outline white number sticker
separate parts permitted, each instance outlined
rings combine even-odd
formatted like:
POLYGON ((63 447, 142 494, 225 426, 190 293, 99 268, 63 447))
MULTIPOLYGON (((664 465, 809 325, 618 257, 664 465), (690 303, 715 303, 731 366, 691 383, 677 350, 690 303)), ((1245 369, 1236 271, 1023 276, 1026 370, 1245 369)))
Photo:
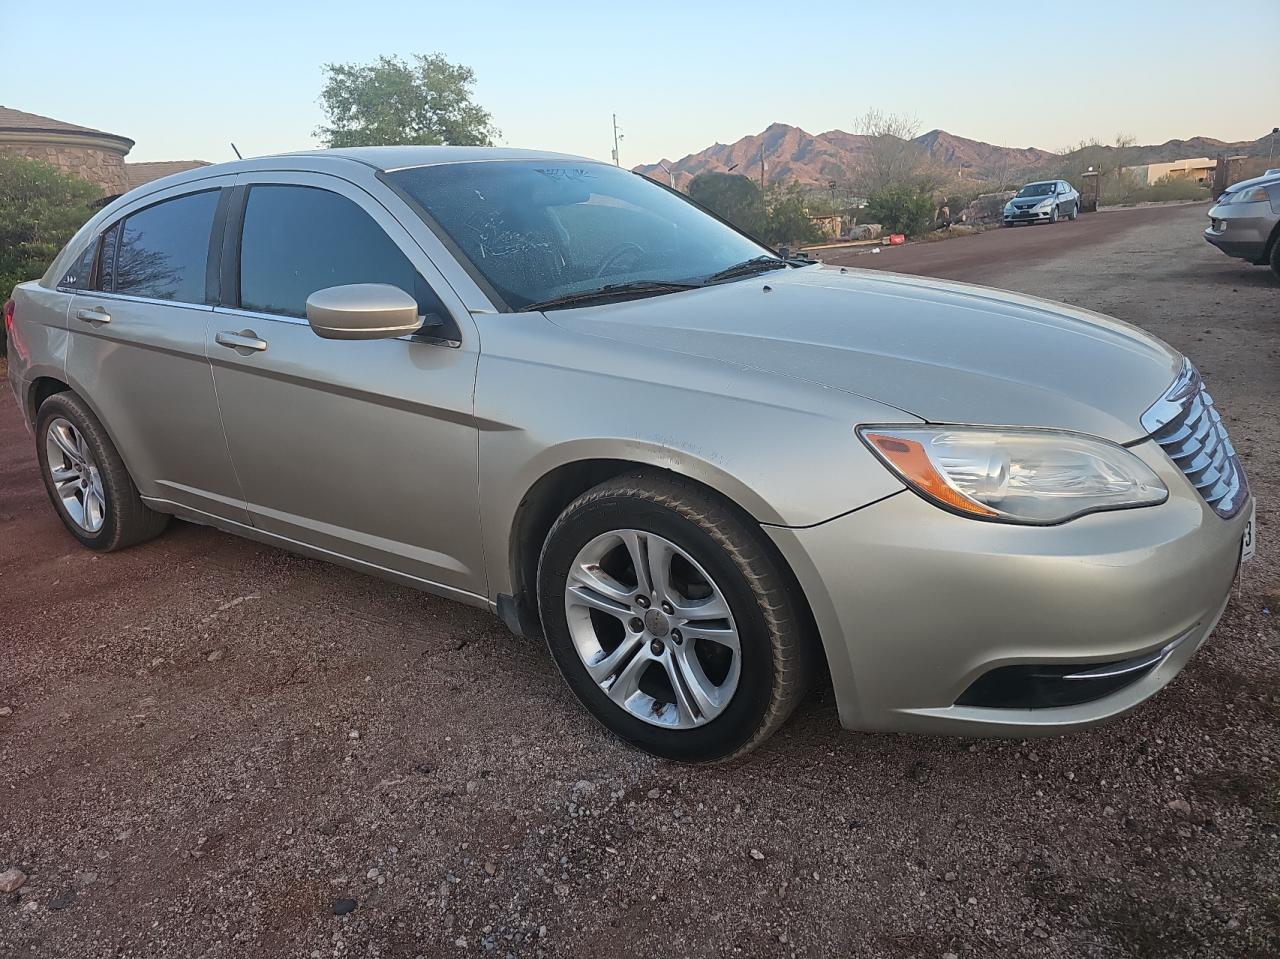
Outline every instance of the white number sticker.
POLYGON ((1241 562, 1250 561, 1255 555, 1256 551, 1256 502, 1251 504, 1249 517, 1245 525, 1242 543, 1241 562))

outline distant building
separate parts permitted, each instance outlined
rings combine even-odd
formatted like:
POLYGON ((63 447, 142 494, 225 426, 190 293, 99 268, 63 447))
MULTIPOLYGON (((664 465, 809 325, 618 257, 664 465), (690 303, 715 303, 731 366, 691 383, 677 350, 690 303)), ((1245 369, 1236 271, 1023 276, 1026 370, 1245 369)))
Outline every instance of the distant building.
POLYGON ((107 197, 115 196, 151 180, 208 164, 200 160, 126 163, 125 158, 136 143, 127 137, 17 110, 0 105, 0 151, 42 161, 99 187, 107 197))
POLYGON ((835 215, 811 215, 808 218, 823 239, 838 239, 841 235, 843 228, 843 217, 835 213, 835 215))
POLYGON ((1125 169, 1145 178, 1147 185, 1153 184, 1166 177, 1193 180, 1198 183, 1209 185, 1212 182, 1217 161, 1209 158, 1193 158, 1161 163, 1154 163, 1144 166, 1130 167, 1125 169))

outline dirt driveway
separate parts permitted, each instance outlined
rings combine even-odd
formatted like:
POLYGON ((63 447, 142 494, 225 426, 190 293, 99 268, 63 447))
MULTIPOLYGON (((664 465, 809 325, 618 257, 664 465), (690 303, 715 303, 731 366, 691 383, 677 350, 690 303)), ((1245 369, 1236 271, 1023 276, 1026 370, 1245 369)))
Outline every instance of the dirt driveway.
POLYGON ((1089 306, 1147 327, 1196 358, 1227 418, 1260 500, 1261 542, 1213 639, 1169 688, 1124 721, 1072 738, 1029 743, 841 733, 830 694, 817 694, 767 746, 738 764, 696 770, 653 760, 620 746, 589 721, 563 688, 547 655, 478 612, 184 523, 146 547, 99 558, 79 549, 58 525, 39 485, 32 449, 9 395, 0 398, 0 705, 12 711, 0 718, 0 871, 17 864, 30 876, 16 893, 0 897, 0 957, 408 957, 436 955, 990 957, 1260 957, 1280 954, 1280 663, 1275 615, 1280 607, 1280 423, 1280 281, 1223 256, 1200 240, 1201 207, 1100 214, 1042 232, 1021 252, 995 233, 881 255, 871 265, 958 275, 1089 306))

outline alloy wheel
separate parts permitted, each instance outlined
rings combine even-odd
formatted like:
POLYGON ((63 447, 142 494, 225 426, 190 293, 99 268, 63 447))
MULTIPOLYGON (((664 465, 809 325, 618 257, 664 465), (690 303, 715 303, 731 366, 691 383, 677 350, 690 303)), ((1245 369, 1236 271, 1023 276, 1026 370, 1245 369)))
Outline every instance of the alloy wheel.
POLYGON ((649 532, 625 528, 601 534, 582 547, 571 566, 565 588, 565 606, 569 630, 576 652, 592 680, 623 710, 642 721, 665 728, 690 729, 714 720, 728 705, 738 685, 741 669, 741 649, 737 627, 724 592, 688 552, 669 540, 649 532))
POLYGON ((84 437, 74 424, 61 416, 50 421, 45 437, 48 470, 53 487, 67 514, 76 526, 88 533, 96 533, 101 530, 106 520, 107 506, 100 470, 84 437))

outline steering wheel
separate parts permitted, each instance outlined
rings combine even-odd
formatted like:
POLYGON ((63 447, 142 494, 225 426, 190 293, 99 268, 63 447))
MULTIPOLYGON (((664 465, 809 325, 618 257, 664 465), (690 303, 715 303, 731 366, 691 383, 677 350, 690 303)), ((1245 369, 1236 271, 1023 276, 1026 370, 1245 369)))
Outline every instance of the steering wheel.
POLYGON ((645 254, 644 248, 632 241, 623 241, 612 248, 602 259, 600 264, 595 273, 595 278, 603 277, 617 271, 615 268, 619 261, 623 260, 629 255, 637 260, 645 254))

